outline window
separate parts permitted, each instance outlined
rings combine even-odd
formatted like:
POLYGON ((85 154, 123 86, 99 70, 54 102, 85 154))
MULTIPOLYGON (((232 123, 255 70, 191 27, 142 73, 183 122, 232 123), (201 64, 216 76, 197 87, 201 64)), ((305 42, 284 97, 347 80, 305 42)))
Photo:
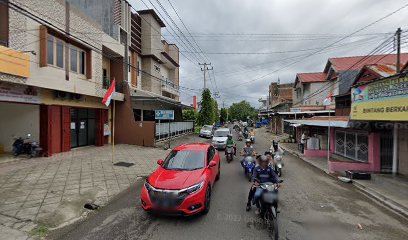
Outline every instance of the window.
POLYGON ((168 156, 165 161, 163 165, 163 168, 169 170, 185 170, 189 171, 204 168, 204 162, 205 164, 204 156, 205 158, 205 153, 201 151, 181 151, 173 150, 168 156))
POLYGON ((85 74, 85 53, 84 51, 80 51, 79 54, 79 73, 81 74, 85 74))
POLYGON ((82 74, 85 74, 85 60, 86 53, 82 50, 76 47, 72 46, 71 45, 70 52, 70 69, 73 73, 74 72, 82 74))
POLYGON ((64 44, 61 40, 57 40, 56 45, 56 66, 63 68, 64 66, 64 44))
POLYGON ((52 36, 48 36, 47 45, 47 64, 54 65, 54 37, 52 36))
POLYGON ((76 48, 71 48, 70 51, 70 70, 74 72, 77 72, 78 62, 77 64, 78 58, 78 52, 76 48))
POLYGON ((209 165, 209 163, 213 160, 215 153, 215 149, 212 147, 211 146, 208 150, 207 155, 207 165, 209 165))
POLYGON ((350 132, 336 131, 335 136, 336 140, 335 145, 335 150, 336 154, 337 154, 350 159, 363 162, 368 162, 368 136, 365 134, 350 132))

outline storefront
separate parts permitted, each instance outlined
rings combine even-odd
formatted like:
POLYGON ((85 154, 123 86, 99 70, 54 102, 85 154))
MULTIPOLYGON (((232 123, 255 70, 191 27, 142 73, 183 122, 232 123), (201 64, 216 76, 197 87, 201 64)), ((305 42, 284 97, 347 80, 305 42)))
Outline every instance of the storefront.
POLYGON ((355 123, 368 125, 372 131, 378 132, 378 148, 380 152, 379 171, 397 173, 408 175, 408 158, 404 157, 408 152, 408 116, 408 77, 404 75, 395 75, 390 77, 364 84, 359 85, 353 88, 351 92, 352 101, 351 114, 351 118, 355 123))

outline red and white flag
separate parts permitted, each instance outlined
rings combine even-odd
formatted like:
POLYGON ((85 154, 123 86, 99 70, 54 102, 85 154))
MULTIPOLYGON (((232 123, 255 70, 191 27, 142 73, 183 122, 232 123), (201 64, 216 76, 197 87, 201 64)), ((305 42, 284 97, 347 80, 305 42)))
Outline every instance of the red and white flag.
POLYGON ((328 106, 331 105, 331 99, 333 95, 333 92, 329 92, 331 93, 327 96, 328 97, 324 99, 323 104, 324 106, 328 106))
POLYGON ((110 104, 112 98, 115 92, 115 90, 116 80, 114 79, 111 84, 111 85, 105 95, 102 102, 104 104, 108 107, 110 104))

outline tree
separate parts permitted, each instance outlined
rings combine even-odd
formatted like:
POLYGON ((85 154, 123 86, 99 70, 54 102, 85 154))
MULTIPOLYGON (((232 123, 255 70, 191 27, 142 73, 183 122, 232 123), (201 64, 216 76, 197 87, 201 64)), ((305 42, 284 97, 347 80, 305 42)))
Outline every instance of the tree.
POLYGON ((189 110, 183 110, 183 120, 192 121, 197 121, 197 117, 198 113, 194 110, 187 109, 189 110))
POLYGON ((227 122, 228 120, 227 115, 228 117, 228 111, 227 113, 228 109, 226 108, 221 108, 220 113, 220 120, 222 124, 223 122, 223 124, 227 122))
POLYGON ((250 104, 250 103, 244 100, 238 103, 234 103, 230 106, 229 111, 229 118, 231 119, 235 119, 245 121, 246 121, 248 116, 250 118, 254 118, 257 116, 257 112, 250 104))
POLYGON ((201 107, 200 111, 198 115, 197 123, 200 125, 211 125, 214 123, 214 119, 213 100, 211 96, 211 93, 209 89, 204 89, 201 100, 201 107))
POLYGON ((216 122, 220 120, 219 118, 218 105, 217 101, 214 99, 212 99, 213 115, 213 122, 216 122))

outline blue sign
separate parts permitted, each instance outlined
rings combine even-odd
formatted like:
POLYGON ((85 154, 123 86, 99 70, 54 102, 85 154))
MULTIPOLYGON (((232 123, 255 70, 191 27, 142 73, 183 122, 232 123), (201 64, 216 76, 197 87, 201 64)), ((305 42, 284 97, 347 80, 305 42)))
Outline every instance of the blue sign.
POLYGON ((155 119, 158 120, 174 120, 174 110, 155 110, 155 119))

